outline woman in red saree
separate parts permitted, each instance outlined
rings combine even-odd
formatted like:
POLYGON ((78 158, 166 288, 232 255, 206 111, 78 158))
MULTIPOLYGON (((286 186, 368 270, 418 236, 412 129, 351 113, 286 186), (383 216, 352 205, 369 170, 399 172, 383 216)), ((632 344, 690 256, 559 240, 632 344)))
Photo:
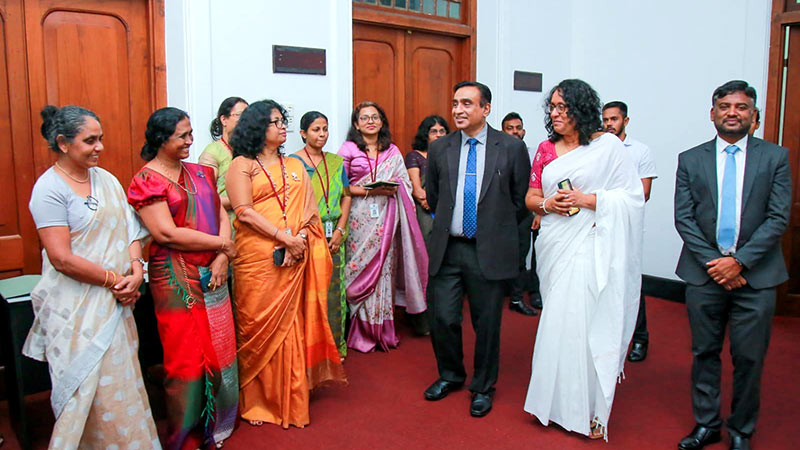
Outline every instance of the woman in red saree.
POLYGON ((345 376, 327 318, 327 292, 332 270, 332 264, 310 180, 301 161, 283 156, 279 149, 286 138, 285 109, 273 101, 267 100, 251 104, 242 114, 231 141, 235 155, 226 179, 229 197, 237 217, 234 222, 238 255, 234 261, 235 290, 240 381, 240 415, 254 426, 269 422, 287 428, 291 425, 301 427, 309 424, 309 391, 325 381, 345 381, 345 376))
POLYGON ((149 279, 164 355, 166 401, 169 426, 164 445, 167 449, 195 449, 218 445, 231 434, 237 415, 236 394, 238 390, 233 319, 227 288, 228 262, 237 253, 230 238, 230 223, 217 193, 213 168, 183 162, 193 141, 191 124, 187 113, 175 108, 162 108, 153 113, 148 121, 142 157, 149 162, 134 176, 128 191, 128 201, 137 211, 154 238, 149 253, 149 279))

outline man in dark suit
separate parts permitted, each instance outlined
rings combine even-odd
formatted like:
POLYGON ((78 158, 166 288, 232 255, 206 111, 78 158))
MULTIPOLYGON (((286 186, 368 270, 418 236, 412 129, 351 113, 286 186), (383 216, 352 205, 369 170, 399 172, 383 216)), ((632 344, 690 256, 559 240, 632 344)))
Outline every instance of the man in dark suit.
POLYGON ((720 439, 720 401, 721 353, 726 326, 730 324, 730 346, 734 368, 732 410, 726 424, 731 437, 730 449, 749 449, 749 436, 754 432, 760 401, 760 383, 764 358, 769 341, 776 294, 775 287, 788 279, 780 244, 789 220, 791 195, 791 177, 787 149, 748 135, 755 111, 756 92, 745 81, 729 81, 715 90, 712 99, 711 119, 719 133, 716 138, 680 154, 675 191, 675 225, 684 243, 676 272, 687 284, 686 301, 692 337, 692 400, 696 426, 677 446, 681 449, 699 449, 720 439))
POLYGON ((427 200, 435 216, 429 247, 428 309, 430 316, 432 341, 440 378, 425 391, 426 400, 440 400, 453 390, 462 386, 466 378, 462 345, 462 297, 467 293, 472 324, 476 334, 473 379, 469 386, 472 396, 470 413, 477 418, 486 415, 491 409, 493 392, 498 373, 500 329, 503 298, 509 280, 517 277, 519 269, 518 225, 528 213, 524 203, 530 167, 530 163, 524 142, 488 126, 486 119, 491 109, 491 92, 487 86, 476 82, 462 82, 455 85, 452 112, 457 131, 432 143, 430 147, 426 186, 427 200))

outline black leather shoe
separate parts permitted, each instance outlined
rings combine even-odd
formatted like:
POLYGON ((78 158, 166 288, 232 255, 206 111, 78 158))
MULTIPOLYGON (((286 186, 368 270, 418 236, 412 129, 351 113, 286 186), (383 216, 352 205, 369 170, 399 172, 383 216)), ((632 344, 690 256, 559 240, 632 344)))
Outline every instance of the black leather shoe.
POLYGON ((731 434, 730 439, 731 437, 730 446, 730 450, 750 450, 749 442, 749 438, 747 437, 735 435, 731 434))
POLYGON ((677 447, 681 450, 698 450, 707 445, 719 442, 721 438, 719 430, 714 430, 700 425, 696 425, 692 432, 681 440, 677 447))
POLYGON ((457 383, 444 380, 440 378, 424 391, 425 400, 433 401, 440 400, 444 398, 452 391, 459 389, 464 383, 457 383))
POLYGON ((628 355, 627 359, 632 362, 638 362, 643 361, 647 355, 648 343, 634 342, 632 347, 628 355))
POLYGON ((531 305, 533 308, 541 310, 543 308, 542 299, 540 293, 536 292, 531 292, 530 295, 530 301, 531 305))
POLYGON ((470 406, 470 412, 471 416, 476 417, 482 417, 488 414, 492 407, 492 393, 473 393, 472 400, 470 406))
POLYGON ((521 299, 516 301, 511 301, 509 305, 509 309, 511 310, 527 316, 534 316, 538 313, 533 309, 525 304, 521 299))

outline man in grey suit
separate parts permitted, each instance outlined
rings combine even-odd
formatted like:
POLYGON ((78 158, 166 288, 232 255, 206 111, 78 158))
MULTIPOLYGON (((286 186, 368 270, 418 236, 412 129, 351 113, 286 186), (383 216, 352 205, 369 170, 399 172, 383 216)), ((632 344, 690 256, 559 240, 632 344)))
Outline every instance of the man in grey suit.
POLYGON ((791 194, 791 177, 787 149, 748 135, 755 111, 756 91, 744 81, 734 80, 721 86, 713 92, 711 116, 718 133, 717 138, 679 154, 675 198, 675 225, 684 243, 676 272, 686 283, 686 302, 692 337, 692 400, 696 426, 678 445, 679 449, 698 449, 720 440, 720 401, 721 353, 726 325, 730 325, 730 345, 734 367, 732 410, 727 422, 731 449, 749 449, 749 437, 754 432, 760 401, 760 383, 764 358, 769 341, 776 294, 775 287, 788 279, 780 243, 789 222, 791 194))
POLYGON ((429 248, 429 278, 427 292, 433 346, 440 378, 425 391, 426 400, 440 400, 450 392, 462 386, 466 378, 463 357, 461 324, 463 295, 467 294, 473 328, 476 334, 473 379, 469 386, 472 396, 470 415, 477 417, 485 416, 491 409, 495 383, 498 375, 500 330, 503 297, 509 281, 517 277, 519 269, 518 225, 528 213, 524 201, 531 166, 524 142, 490 127, 485 121, 491 110, 491 93, 487 85, 467 80, 455 85, 452 112, 457 131, 432 143, 429 149, 426 189, 427 201, 435 215, 429 248))

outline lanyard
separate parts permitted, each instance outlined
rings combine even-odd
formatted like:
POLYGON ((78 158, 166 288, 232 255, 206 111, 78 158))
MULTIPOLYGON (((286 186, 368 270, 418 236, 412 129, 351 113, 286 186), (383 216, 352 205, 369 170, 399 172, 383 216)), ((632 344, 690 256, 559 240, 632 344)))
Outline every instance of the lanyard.
POLYGON ((232 152, 232 148, 229 143, 225 140, 224 136, 220 138, 220 140, 227 149, 231 152, 232 152))
POLYGON ((319 178, 323 195, 325 202, 326 210, 329 216, 331 215, 329 204, 328 205, 329 200, 330 186, 329 173, 327 164, 326 159, 322 151, 322 162, 325 168, 326 174, 326 183, 323 183, 322 177, 318 169, 319 164, 314 165, 312 158, 308 152, 306 147, 304 147, 304 151, 309 160, 313 166, 319 178))
POLYGON ((278 203, 281 210, 284 223, 288 229, 288 223, 286 213, 286 206, 288 202, 288 182, 284 163, 282 155, 278 155, 280 162, 281 170, 284 183, 284 198, 282 202, 278 195, 278 193, 273 180, 269 172, 265 168, 265 167, 257 155, 256 159, 269 181, 272 188, 275 193, 275 198, 278 203))
POLYGON ((366 152, 366 158, 369 166, 369 170, 372 182, 376 181, 378 166, 378 159, 380 155, 380 152, 376 153, 376 162, 375 167, 373 173, 373 169, 371 161, 368 152, 366 152))

